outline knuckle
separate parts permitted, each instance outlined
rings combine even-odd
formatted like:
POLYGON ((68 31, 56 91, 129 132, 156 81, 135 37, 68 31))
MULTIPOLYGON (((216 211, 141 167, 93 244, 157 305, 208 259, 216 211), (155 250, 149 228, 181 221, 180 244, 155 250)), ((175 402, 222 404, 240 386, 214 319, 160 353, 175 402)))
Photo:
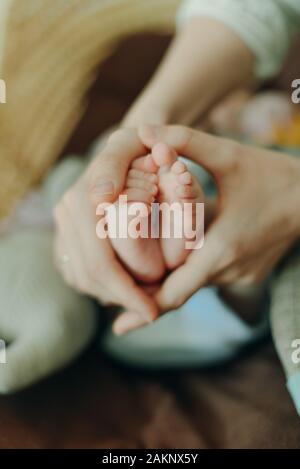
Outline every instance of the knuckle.
POLYGON ((184 153, 184 152, 193 136, 194 133, 193 130, 185 126, 176 125, 172 127, 176 133, 176 137, 180 143, 178 146, 180 146, 180 150, 184 153))
POLYGON ((132 135, 133 129, 125 128, 127 129, 122 128, 124 129, 118 129, 111 134, 107 141, 109 145, 122 145, 122 144, 127 142, 128 138, 128 136, 132 135))
MULTIPOLYGON (((87 174, 86 187, 85 194, 92 195, 96 186, 101 182, 105 182, 111 180, 111 174, 118 174, 120 170, 120 164, 119 159, 115 159, 113 153, 113 148, 112 151, 106 151, 98 155, 90 167, 87 174), (107 170, 108 166, 109 168, 108 173, 107 170)), ((119 150, 118 152, 114 152, 119 155, 119 150)))

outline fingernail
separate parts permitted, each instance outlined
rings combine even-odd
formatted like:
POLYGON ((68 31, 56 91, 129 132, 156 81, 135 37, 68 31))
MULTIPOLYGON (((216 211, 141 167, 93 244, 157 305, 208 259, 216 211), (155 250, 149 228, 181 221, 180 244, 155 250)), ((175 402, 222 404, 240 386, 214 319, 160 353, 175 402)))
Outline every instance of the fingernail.
POLYGON ((112 181, 97 181, 92 188, 92 192, 97 194, 104 195, 110 195, 114 194, 114 185, 112 181))
POLYGON ((116 321, 113 328, 115 334, 119 336, 123 335, 129 332, 147 325, 151 323, 152 319, 147 315, 134 312, 127 312, 122 314, 116 321))

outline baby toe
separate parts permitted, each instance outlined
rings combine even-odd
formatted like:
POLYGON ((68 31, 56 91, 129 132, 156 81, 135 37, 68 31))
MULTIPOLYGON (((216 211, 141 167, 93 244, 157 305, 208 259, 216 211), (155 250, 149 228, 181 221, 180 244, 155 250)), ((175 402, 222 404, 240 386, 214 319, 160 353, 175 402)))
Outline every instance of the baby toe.
POLYGON ((135 187, 130 188, 132 187, 126 189, 122 194, 127 196, 127 201, 128 203, 133 202, 140 202, 146 204, 151 204, 155 199, 154 195, 150 192, 142 188, 135 187))
POLYGON ((126 184, 127 188, 137 189, 141 189, 153 195, 157 195, 158 189, 157 185, 149 181, 137 178, 131 178, 133 177, 129 178, 128 179, 126 184))
POLYGON ((158 177, 156 174, 143 171, 135 169, 130 169, 128 173, 128 178, 130 178, 139 179, 143 181, 147 181, 155 184, 156 183, 158 182, 158 177))
POLYGON ((184 173, 188 171, 187 170, 186 166, 183 162, 179 161, 176 161, 172 166, 171 170, 174 174, 179 175, 184 173))
POLYGON ((192 176, 188 171, 186 171, 181 174, 178 175, 178 181, 180 184, 187 185, 191 185, 193 181, 192 176))
POLYGON ((176 194, 181 198, 195 198, 197 194, 195 189, 193 186, 189 185, 178 185, 176 188, 176 194))
POLYGON ((153 159, 156 164, 158 167, 165 166, 171 166, 176 161, 177 155, 174 149, 173 149, 166 144, 164 143, 158 143, 153 147, 152 152, 153 159))
POLYGON ((134 160, 131 166, 132 169, 134 169, 148 173, 153 173, 157 172, 158 168, 151 154, 149 154, 149 155, 138 158, 134 160))

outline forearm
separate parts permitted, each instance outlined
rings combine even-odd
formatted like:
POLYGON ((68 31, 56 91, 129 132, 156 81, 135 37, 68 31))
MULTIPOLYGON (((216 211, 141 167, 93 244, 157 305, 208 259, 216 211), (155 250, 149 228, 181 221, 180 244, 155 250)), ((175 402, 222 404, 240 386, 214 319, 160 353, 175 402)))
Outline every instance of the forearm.
POLYGON ((246 84, 251 81, 254 64, 254 57, 242 40, 229 28, 216 20, 208 18, 193 18, 185 27, 174 40, 165 57, 151 81, 129 111, 124 120, 124 125, 132 126, 143 123, 164 124, 168 123, 191 124, 200 116, 210 109, 216 102, 232 90, 246 84))
MULTIPOLYGON (((274 209, 265 210, 267 217, 272 217, 278 221, 274 224, 273 233, 269 235, 276 239, 276 232, 284 231, 286 240, 290 240, 290 246, 295 242, 300 241, 300 218, 299 214, 300 198, 300 158, 283 153, 275 151, 260 149, 253 147, 253 151, 257 153, 257 158, 262 158, 265 162, 265 175, 268 173, 271 182, 267 186, 270 190, 270 199, 274 201, 274 209)), ((260 167, 257 171, 263 172, 260 167)))
POLYGON ((300 241, 300 217, 299 213, 300 199, 300 159, 296 159, 295 157, 294 164, 294 168, 291 168, 291 172, 295 169, 294 176, 294 190, 292 191, 290 204, 291 204, 292 215, 294 216, 295 227, 296 237, 297 240, 300 241))

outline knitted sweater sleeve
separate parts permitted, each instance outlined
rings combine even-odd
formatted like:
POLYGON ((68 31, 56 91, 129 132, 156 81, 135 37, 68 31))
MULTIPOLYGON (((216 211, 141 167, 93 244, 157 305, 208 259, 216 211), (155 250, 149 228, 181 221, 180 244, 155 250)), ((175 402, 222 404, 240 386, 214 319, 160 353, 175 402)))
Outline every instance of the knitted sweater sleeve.
POLYGON ((297 30, 300 32, 300 0, 294 0, 187 0, 183 1, 178 13, 178 24, 180 28, 183 25, 191 18, 196 16, 209 17, 216 19, 222 22, 232 29, 247 45, 254 54, 256 58, 256 76, 263 79, 274 76, 280 69, 287 53, 291 41, 297 30))
POLYGON ((2 64, 4 52, 5 40, 6 22, 9 10, 10 4, 10 0, 2 0, 0 3, 0 80, 2 77, 2 64))

